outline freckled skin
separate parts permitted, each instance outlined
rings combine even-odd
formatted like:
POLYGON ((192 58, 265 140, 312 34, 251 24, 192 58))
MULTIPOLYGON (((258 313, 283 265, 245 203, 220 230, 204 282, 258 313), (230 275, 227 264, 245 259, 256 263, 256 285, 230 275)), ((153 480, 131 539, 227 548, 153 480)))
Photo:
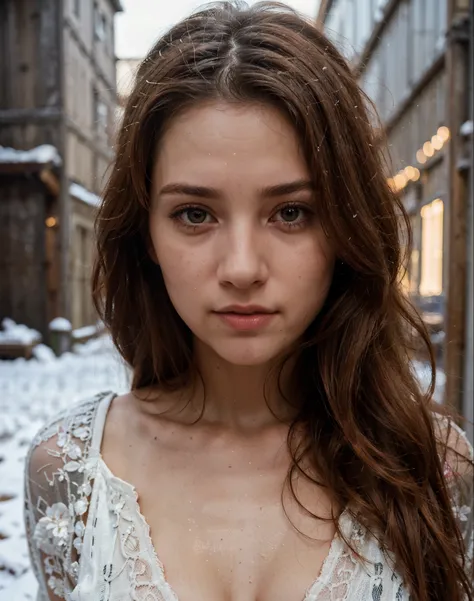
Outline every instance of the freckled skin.
POLYGON ((238 365, 259 364, 269 361, 300 337, 322 306, 331 281, 334 262, 330 246, 316 218, 305 227, 288 232, 267 223, 272 211, 285 200, 300 200, 317 205, 308 193, 265 201, 259 194, 261 187, 310 178, 307 168, 298 146, 298 141, 289 123, 275 109, 259 106, 239 107, 220 104, 197 107, 183 114, 172 123, 161 143, 153 175, 150 233, 157 259, 161 267, 169 295, 177 311, 196 336, 204 353, 207 347, 225 360, 238 365), (280 313, 269 328, 255 336, 243 336, 230 332, 208 312, 233 303, 246 304, 253 303, 279 309, 280 313), (169 217, 169 212, 181 204, 197 201, 205 203, 219 221, 200 235, 185 234, 169 217), (210 186, 220 191, 220 197, 210 202, 176 195, 159 196, 159 192, 167 183, 183 181, 202 186, 210 186))
MULTIPOLYGON (((168 293, 177 311, 194 335, 195 358, 206 385, 206 404, 201 417, 202 390, 165 393, 148 389, 114 399, 107 419, 102 454, 113 472, 136 487, 154 546, 165 567, 167 579, 181 601, 302 601, 309 585, 317 578, 334 533, 334 525, 308 517, 286 493, 284 506, 293 524, 312 539, 299 536, 282 509, 281 496, 290 460, 286 446, 288 422, 275 417, 266 402, 282 413, 287 404, 278 394, 273 382, 266 400, 262 389, 271 365, 279 355, 295 344, 323 305, 333 274, 334 254, 317 218, 317 199, 309 189, 273 197, 262 195, 262 189, 311 179, 291 124, 277 110, 267 106, 209 103, 193 107, 170 123, 159 146, 152 178, 152 205, 149 224, 153 259, 160 265, 168 293), (228 326, 213 312, 231 304, 257 304, 276 312, 268 324, 251 331, 240 331, 228 326), (215 190, 214 198, 160 192, 175 183, 215 190), (132 445, 124 451, 124 438, 132 445), (148 392, 155 401, 144 401, 148 392)), ((332 503, 325 490, 298 479, 295 483, 301 503, 319 516, 329 517, 332 503)))

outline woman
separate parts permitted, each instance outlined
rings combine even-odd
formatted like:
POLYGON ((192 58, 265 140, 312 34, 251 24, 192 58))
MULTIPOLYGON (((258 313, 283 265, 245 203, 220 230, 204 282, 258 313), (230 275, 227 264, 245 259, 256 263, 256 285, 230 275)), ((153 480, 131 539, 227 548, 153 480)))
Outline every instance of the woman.
POLYGON ((28 458, 26 489, 28 539, 42 599, 173 601, 357 601, 459 601, 473 598, 470 588, 472 449, 461 429, 419 389, 411 367, 409 345, 414 330, 430 348, 424 327, 401 293, 400 217, 407 223, 401 204, 388 186, 378 144, 368 122, 367 103, 341 55, 315 27, 281 5, 264 4, 250 9, 222 3, 192 15, 160 39, 140 67, 119 136, 117 156, 97 222, 98 258, 94 275, 94 295, 100 313, 133 373, 132 392, 120 397, 108 392, 73 407, 46 426, 35 440, 28 458))

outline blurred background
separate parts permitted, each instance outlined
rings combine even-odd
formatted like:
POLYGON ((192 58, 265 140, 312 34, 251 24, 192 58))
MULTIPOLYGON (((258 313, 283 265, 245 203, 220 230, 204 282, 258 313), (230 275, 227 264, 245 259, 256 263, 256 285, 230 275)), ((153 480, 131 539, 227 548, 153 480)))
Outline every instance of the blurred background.
MULTIPOLYGON (((113 153, 114 138, 139 64, 155 40, 173 24, 204 3, 193 0, 0 0, 0 601, 24 601, 35 598, 35 583, 30 571, 22 523, 22 472, 26 449, 41 424, 52 414, 79 398, 105 390, 126 391, 129 378, 93 308, 90 291, 90 276, 94 250, 93 222, 113 153)), ((467 419, 461 422, 472 442, 474 339, 473 240, 473 3, 467 0, 292 0, 287 3, 314 20, 345 54, 368 97, 374 102, 381 122, 374 120, 378 135, 383 136, 393 166, 387 180, 404 202, 413 226, 414 243, 404 279, 405 289, 422 313, 436 350, 438 365, 436 399, 457 409, 467 419)), ((424 386, 428 383, 427 357, 419 351, 413 362, 424 386)))

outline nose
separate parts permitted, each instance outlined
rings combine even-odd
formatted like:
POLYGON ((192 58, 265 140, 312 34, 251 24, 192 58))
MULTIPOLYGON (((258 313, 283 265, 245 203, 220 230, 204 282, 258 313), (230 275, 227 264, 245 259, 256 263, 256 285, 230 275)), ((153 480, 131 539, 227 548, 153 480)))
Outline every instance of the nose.
POLYGON ((221 285, 232 286, 242 290, 261 285, 268 279, 268 265, 265 254, 264 244, 257 232, 253 231, 252 226, 241 224, 227 232, 222 241, 222 247, 217 276, 221 285))

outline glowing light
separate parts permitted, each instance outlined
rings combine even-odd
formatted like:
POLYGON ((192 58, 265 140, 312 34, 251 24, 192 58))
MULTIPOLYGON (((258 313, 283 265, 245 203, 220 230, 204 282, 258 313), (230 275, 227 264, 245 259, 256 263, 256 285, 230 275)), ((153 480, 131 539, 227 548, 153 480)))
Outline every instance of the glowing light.
POLYGON ((424 154, 428 157, 432 157, 434 154, 434 149, 432 143, 428 141, 429 142, 425 142, 423 146, 423 150, 424 154))
POLYGON ((396 175, 395 174, 394 181, 396 186, 399 190, 405 187, 407 182, 407 178, 405 174, 401 172, 396 175))
POLYGON ((445 142, 449 139, 450 135, 450 133, 449 128, 445 126, 441 126, 437 131, 437 135, 445 142))
POLYGON ((441 137, 440 135, 434 135, 431 140, 431 143, 433 147, 435 150, 439 150, 443 147, 444 143, 444 141, 441 137))
POLYGON ((415 168, 414 169, 414 173, 412 177, 411 178, 414 182, 419 180, 420 178, 420 173, 419 169, 415 168))
POLYGON ((404 170, 406 177, 410 180, 412 180, 415 173, 415 170, 413 166, 407 166, 404 170))
POLYGON ((426 163, 427 159, 422 149, 421 149, 417 151, 416 156, 417 161, 421 164, 422 164, 426 163))
POLYGON ((46 226, 49 228, 55 227, 57 224, 57 219, 54 217, 48 217, 45 221, 46 226))

